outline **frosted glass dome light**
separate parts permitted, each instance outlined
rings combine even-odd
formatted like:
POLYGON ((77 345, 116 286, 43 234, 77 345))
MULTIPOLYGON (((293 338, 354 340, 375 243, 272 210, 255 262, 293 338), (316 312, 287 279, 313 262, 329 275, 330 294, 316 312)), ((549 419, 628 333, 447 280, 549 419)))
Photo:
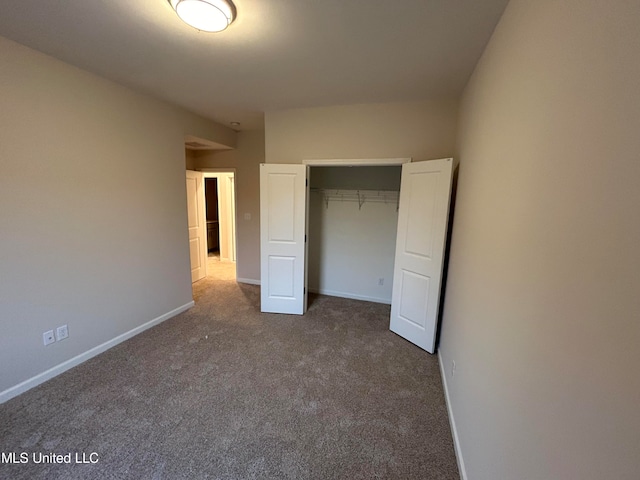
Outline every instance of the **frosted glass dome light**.
POLYGON ((228 0, 169 0, 169 2, 180 18, 189 25, 199 30, 209 32, 218 32, 224 30, 232 23, 235 18, 235 6, 228 0))

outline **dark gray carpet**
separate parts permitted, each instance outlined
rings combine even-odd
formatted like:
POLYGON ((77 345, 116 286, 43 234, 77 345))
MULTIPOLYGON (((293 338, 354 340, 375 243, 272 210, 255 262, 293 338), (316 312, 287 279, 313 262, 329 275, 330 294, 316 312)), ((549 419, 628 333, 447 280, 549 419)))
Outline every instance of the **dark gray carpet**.
POLYGON ((437 359, 388 331, 389 306, 324 296, 314 297, 308 313, 302 317, 259 313, 259 287, 235 284, 223 271, 218 276, 195 283, 196 307, 0 406, 0 452, 99 454, 97 464, 27 464, 0 463, 0 479, 324 479, 459 479, 437 359))

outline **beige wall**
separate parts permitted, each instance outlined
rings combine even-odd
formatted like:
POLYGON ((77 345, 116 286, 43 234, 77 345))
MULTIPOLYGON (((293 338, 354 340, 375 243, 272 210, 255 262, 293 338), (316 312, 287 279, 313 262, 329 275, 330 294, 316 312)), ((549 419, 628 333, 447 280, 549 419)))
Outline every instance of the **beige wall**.
POLYGON ((196 151, 194 150, 189 149, 185 149, 185 161, 186 169, 189 170, 193 170, 195 169, 196 159, 196 151))
POLYGON ((451 156, 454 148, 457 113, 457 102, 452 99, 432 102, 371 104, 273 111, 265 113, 266 147, 266 162, 271 163, 301 163, 302 159, 345 158, 390 158, 411 157, 415 160, 426 160, 451 156))
POLYGON ((440 350, 467 476, 469 480, 637 479, 640 471, 640 347, 640 221, 640 134, 640 7, 637 1, 512 0, 467 88, 462 103, 459 137, 460 170, 449 275, 440 350), (457 364, 455 376, 451 377, 451 361, 457 364))
POLYGON ((264 131, 244 131, 238 133, 237 149, 225 151, 197 151, 194 166, 199 169, 234 168, 236 173, 236 194, 237 208, 236 213, 237 275, 240 280, 260 281, 259 209, 259 165, 265 161, 264 144, 264 131), (245 219, 246 214, 250 214, 250 219, 245 219))
POLYGON ((186 215, 184 135, 191 134, 233 147, 236 132, 75 68, 0 37, 0 113, 0 356, 0 402, 15 394, 13 387, 192 301, 186 215), (41 333, 67 323, 70 338, 44 347, 41 333))

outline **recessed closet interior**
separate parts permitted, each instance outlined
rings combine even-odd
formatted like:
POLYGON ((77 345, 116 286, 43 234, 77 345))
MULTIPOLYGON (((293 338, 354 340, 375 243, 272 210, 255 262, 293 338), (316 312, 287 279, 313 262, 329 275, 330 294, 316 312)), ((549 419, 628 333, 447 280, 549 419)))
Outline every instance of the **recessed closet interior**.
POLYGON ((308 285, 311 292, 390 304, 391 300, 397 224, 398 220, 398 197, 400 188, 401 166, 312 166, 310 173, 308 263, 308 285))

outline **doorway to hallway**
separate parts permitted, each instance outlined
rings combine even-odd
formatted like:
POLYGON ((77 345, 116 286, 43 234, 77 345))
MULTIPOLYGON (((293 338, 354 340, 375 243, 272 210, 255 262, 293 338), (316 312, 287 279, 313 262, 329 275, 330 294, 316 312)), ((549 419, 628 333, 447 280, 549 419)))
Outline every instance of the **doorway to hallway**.
POLYGON ((186 174, 187 184, 187 205, 192 283, 212 274, 221 269, 225 269, 225 276, 233 275, 234 281, 236 277, 236 219, 235 172, 231 171, 221 172, 204 172, 187 170, 186 174))
POLYGON ((207 245, 207 276, 223 275, 225 279, 236 278, 236 237, 235 172, 225 172, 203 172, 205 203, 206 209, 207 245))

